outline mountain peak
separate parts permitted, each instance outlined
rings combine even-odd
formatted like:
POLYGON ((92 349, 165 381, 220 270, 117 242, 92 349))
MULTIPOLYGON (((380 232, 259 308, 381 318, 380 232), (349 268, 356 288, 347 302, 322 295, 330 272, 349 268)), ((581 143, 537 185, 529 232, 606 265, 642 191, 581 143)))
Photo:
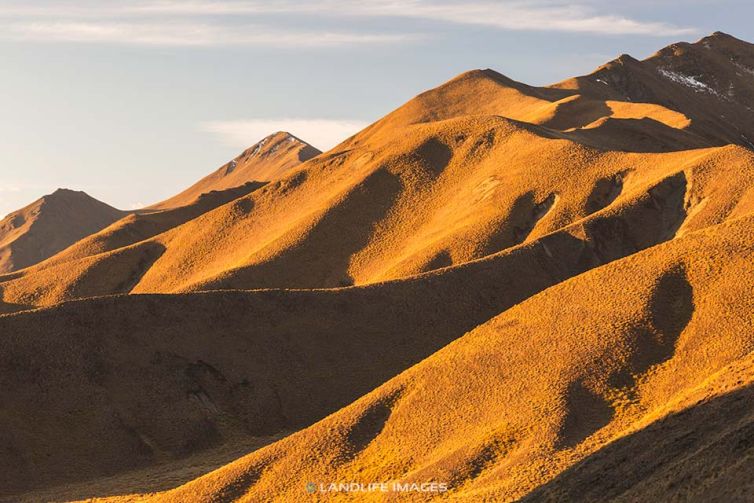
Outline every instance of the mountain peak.
POLYGON ((321 153, 319 150, 290 133, 286 131, 277 131, 267 136, 247 149, 240 155, 228 164, 238 164, 242 160, 247 161, 252 157, 258 157, 285 156, 292 150, 298 150, 299 160, 303 162, 321 153))
POLYGON ((243 186, 250 182, 267 182, 281 177, 290 170, 297 167, 302 163, 320 154, 321 151, 287 131, 276 131, 263 138, 237 156, 177 195, 150 207, 154 209, 161 209, 172 208, 187 205, 203 194, 213 191, 224 190, 243 186))
POLYGON ((56 190, 49 194, 43 196, 31 205, 30 206, 49 204, 66 205, 75 204, 73 205, 100 204, 104 204, 84 191, 76 190, 65 188, 57 188, 56 190))
POLYGON ((487 82, 491 81, 499 85, 516 89, 523 88, 529 88, 530 86, 514 80, 507 76, 495 70, 488 68, 483 69, 475 69, 461 73, 438 88, 438 89, 464 82, 487 82))
POLYGON ((287 140, 296 141, 300 143, 306 143, 289 132, 281 130, 273 133, 264 138, 267 140, 271 140, 275 139, 282 140, 287 140))
POLYGON ((743 40, 737 38, 731 35, 720 31, 715 32, 702 38, 695 43, 690 45, 707 49, 712 49, 727 53, 739 51, 750 51, 753 46, 752 44, 743 40))
POLYGON ((748 43, 731 35, 721 31, 716 31, 711 34, 701 39, 702 40, 722 40, 733 41, 741 43, 748 44, 748 43))
POLYGON ((629 54, 623 53, 613 60, 608 63, 616 64, 624 66, 637 64, 641 62, 629 54))
POLYGON ((44 196, 44 198, 55 197, 59 198, 81 196, 85 196, 91 198, 86 192, 65 188, 58 188, 50 194, 44 196))
POLYGON ((708 37, 713 37, 717 38, 719 37, 736 38, 724 32, 720 31, 715 31, 708 37))

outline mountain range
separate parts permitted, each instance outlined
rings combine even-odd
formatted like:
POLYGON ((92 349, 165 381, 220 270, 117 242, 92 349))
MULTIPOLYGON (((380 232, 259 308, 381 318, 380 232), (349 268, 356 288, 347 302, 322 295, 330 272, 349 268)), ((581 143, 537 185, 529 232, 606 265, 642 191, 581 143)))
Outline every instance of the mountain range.
POLYGON ((676 43, 641 61, 625 54, 586 75, 543 87, 526 86, 490 69, 469 71, 416 97, 325 153, 284 131, 272 134, 176 196, 142 209, 122 212, 79 192, 59 190, 0 221, 0 314, 4 343, 0 358, 0 494, 9 500, 284 501, 350 499, 352 493, 325 493, 329 481, 445 483, 450 494, 406 492, 400 500, 446 497, 467 501, 614 501, 690 500, 750 501, 754 496, 754 409, 750 406, 754 379, 754 55, 754 45, 717 32, 694 43, 676 43))

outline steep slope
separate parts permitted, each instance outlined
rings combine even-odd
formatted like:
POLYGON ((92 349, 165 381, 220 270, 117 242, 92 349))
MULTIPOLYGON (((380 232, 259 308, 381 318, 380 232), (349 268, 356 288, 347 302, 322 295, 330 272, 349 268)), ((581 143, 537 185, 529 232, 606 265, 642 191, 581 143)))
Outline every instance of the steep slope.
MULTIPOLYGON (((519 498, 563 473, 562 478, 541 490, 550 500, 561 501, 564 494, 586 494, 588 500, 605 500, 583 467, 572 474, 563 472, 592 455, 590 474, 600 473, 607 494, 656 495, 666 500, 690 490, 702 495, 721 473, 746 480, 741 454, 751 455, 752 413, 741 401, 750 395, 754 378, 751 352, 754 347, 754 246, 754 217, 748 217, 691 234, 592 271, 551 288, 505 312, 323 421, 174 491, 153 498, 160 501, 259 500, 294 500, 305 495, 307 482, 357 481, 448 482, 454 497, 471 501, 506 501, 519 498), (647 459, 663 445, 671 451, 660 454, 684 468, 675 473, 657 460, 649 461, 664 470, 656 474, 643 465, 638 473, 628 471, 640 459, 647 459), (678 484, 679 476, 702 464, 705 478, 689 484, 678 484), (659 427, 666 435, 659 446, 650 443, 659 427), (717 435, 736 451, 714 448, 717 435), (726 403, 734 406, 728 419, 718 410, 726 403), (615 477, 613 459, 628 478, 615 477)), ((737 487, 739 499, 753 489, 750 481, 737 487)), ((427 494, 402 494, 403 499, 425 499, 427 494)), ((350 498, 349 494, 320 494, 328 499, 350 498)))
POLYGON ((752 450, 754 419, 751 404, 754 397, 754 355, 750 354, 712 376, 700 386, 676 400, 662 411, 662 418, 632 432, 599 450, 526 497, 522 501, 562 501, 567 500, 594 501, 660 501, 676 494, 680 499, 698 501, 750 501, 754 492, 754 480, 751 476, 752 450), (603 476, 609 468, 612 477, 603 476))
POLYGON ((275 180, 279 178, 302 163, 322 153, 307 143, 286 132, 277 132, 266 137, 247 149, 238 156, 179 194, 150 207, 152 209, 174 208, 186 205, 197 199, 201 194, 233 188, 240 187, 250 182, 265 182, 275 180))
MULTIPOLYGON (((256 232, 241 222, 250 246, 240 246, 241 253, 231 257, 223 253, 223 272, 209 276, 205 261, 186 256, 197 252, 194 244, 169 247, 162 264, 176 263, 158 274, 160 263, 146 275, 135 291, 148 292, 159 291, 179 276, 178 266, 185 275, 187 263, 203 265, 198 274, 177 289, 198 289, 265 287, 327 287, 367 283, 401 277, 480 258, 567 226, 609 205, 620 206, 660 181, 684 172, 686 187, 678 189, 683 193, 697 182, 695 198, 711 202, 710 208, 699 208, 707 223, 724 218, 729 197, 737 201, 742 193, 736 186, 750 187, 754 166, 754 157, 744 149, 696 151, 659 155, 606 154, 558 137, 547 138, 547 130, 531 130, 500 118, 475 117, 417 126, 410 141, 396 139, 381 152, 400 152, 387 158, 376 156, 364 165, 371 169, 356 185, 346 186, 299 220, 279 219, 276 224, 288 227, 276 241, 268 242, 273 226, 257 224, 265 247, 251 244, 256 232), (702 184, 700 174, 710 169, 729 172, 733 178, 708 179, 702 184), (598 202, 602 182, 611 188, 604 201, 598 202)), ((313 192, 320 178, 312 174, 290 198, 298 198, 313 192)), ((266 212, 262 201, 256 202, 249 215, 258 217, 266 212)), ((681 203, 678 216, 695 203, 690 199, 681 203)), ((207 238, 216 243, 215 232, 207 238)), ((312 194, 306 201, 317 201, 312 194)))
POLYGON ((46 259, 79 240, 102 229, 127 214, 111 207, 81 192, 64 189, 59 189, 53 193, 45 196, 29 205, 6 216, 0 223, 0 274, 22 269, 46 259))

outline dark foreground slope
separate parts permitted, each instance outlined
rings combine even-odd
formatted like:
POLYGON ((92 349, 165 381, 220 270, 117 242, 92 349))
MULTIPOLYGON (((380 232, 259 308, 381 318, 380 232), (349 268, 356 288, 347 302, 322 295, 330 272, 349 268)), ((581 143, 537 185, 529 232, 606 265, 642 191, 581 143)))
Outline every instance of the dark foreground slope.
POLYGON ((18 492, 55 483, 96 477, 187 455, 244 435, 265 435, 304 426, 342 407, 504 309, 574 273, 583 258, 593 256, 582 242, 565 234, 548 239, 549 249, 563 251, 559 261, 549 257, 542 242, 485 260, 411 279, 358 288, 300 291, 213 292, 176 295, 131 295, 76 301, 51 308, 0 317, 4 349, 0 357, 0 381, 7 410, 0 418, 2 437, 0 486, 3 492, 18 492))

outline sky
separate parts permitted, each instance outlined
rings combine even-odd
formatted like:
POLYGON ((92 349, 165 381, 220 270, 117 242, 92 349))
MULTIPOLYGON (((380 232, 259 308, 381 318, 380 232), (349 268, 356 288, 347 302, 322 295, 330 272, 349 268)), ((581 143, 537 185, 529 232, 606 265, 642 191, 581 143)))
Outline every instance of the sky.
POLYGON ((81 190, 120 209, 133 209, 165 199, 198 180, 271 132, 286 130, 324 151, 423 91, 473 68, 492 68, 526 84, 543 85, 588 72, 624 52, 641 59, 674 41, 694 41, 717 30, 754 42, 754 3, 742 0, 633 1, 491 0, 410 0, 212 1, 208 0, 70 1, 0 0, 0 216, 13 211, 60 187, 81 190))

